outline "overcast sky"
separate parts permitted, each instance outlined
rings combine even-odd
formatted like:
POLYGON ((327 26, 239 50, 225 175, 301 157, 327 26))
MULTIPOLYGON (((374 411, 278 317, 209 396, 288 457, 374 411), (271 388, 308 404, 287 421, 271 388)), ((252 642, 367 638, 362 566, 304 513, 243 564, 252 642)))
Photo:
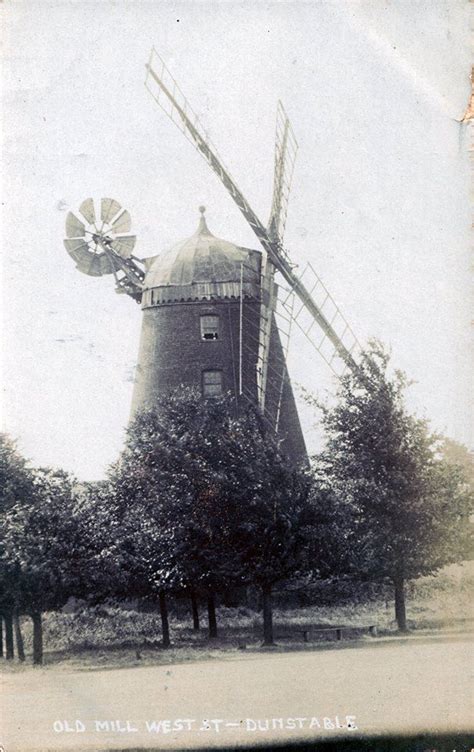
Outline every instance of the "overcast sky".
MULTIPOLYGON (((128 297, 115 295, 112 277, 94 278, 78 273, 63 246, 65 216, 87 197, 114 197, 131 212, 137 257, 152 256, 196 230, 199 204, 206 204, 208 225, 214 234, 245 246, 257 247, 255 238, 218 179, 153 101, 144 86, 145 64, 153 44, 166 60, 251 205, 266 223, 271 201, 276 102, 283 100, 300 144, 287 223, 286 246, 302 270, 309 259, 331 291, 361 340, 377 336, 392 348, 394 365, 405 370, 415 382, 409 392, 409 407, 432 421, 432 426, 473 447, 472 352, 468 324, 472 314, 472 280, 469 269, 469 177, 466 126, 460 124, 469 96, 469 4, 463 0, 292 2, 72 2, 3 2, 5 20, 3 229, 4 261, 4 425, 33 463, 61 466, 84 478, 100 478, 121 447, 128 418, 141 321, 141 308, 128 297)), ((306 343, 294 337, 289 357, 292 379, 323 396, 335 389, 331 375, 306 343)), ((319 446, 314 414, 300 407, 310 450, 319 446)))

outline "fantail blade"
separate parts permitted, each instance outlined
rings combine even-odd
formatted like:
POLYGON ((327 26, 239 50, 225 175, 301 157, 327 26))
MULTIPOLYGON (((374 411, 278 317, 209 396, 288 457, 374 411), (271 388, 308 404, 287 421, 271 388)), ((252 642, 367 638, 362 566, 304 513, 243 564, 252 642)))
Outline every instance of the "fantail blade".
POLYGON ((116 215, 120 211, 121 207, 119 203, 113 199, 107 198, 101 198, 101 218, 102 222, 109 224, 116 215))
POLYGON ((82 215, 86 220, 90 224, 95 224, 96 220, 94 205, 92 198, 88 198, 80 205, 79 210, 82 215))
POLYGON ((68 212, 66 219, 66 234, 68 238, 73 238, 84 237, 85 233, 85 226, 72 212, 68 212))
POLYGON ((109 244, 114 251, 116 253, 123 258, 129 258, 132 253, 134 247, 136 242, 136 236, 118 236, 109 244))

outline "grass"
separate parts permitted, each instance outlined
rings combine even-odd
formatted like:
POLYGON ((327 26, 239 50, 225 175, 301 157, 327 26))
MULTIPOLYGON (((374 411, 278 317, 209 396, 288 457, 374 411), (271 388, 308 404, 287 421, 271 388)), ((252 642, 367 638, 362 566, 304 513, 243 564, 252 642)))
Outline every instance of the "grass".
MULTIPOLYGON (((44 619, 45 664, 72 668, 77 667, 99 668, 167 663, 222 657, 223 653, 237 655, 239 650, 254 650, 260 647, 262 636, 262 622, 260 614, 244 606, 218 609, 219 638, 211 640, 207 637, 205 611, 201 608, 201 631, 192 631, 191 614, 181 602, 176 611, 171 608, 170 621, 172 648, 164 650, 161 645, 161 625, 158 613, 147 613, 115 606, 101 606, 94 609, 83 608, 71 613, 47 613, 44 619)), ((473 613, 469 605, 474 583, 474 561, 464 565, 448 567, 436 577, 423 578, 409 585, 407 595, 407 610, 409 626, 412 630, 441 629, 445 630, 464 629, 473 621, 473 613)), ((380 634, 390 635, 396 631, 393 600, 374 599, 363 603, 348 600, 340 605, 274 609, 275 637, 281 649, 303 648, 302 629, 340 625, 354 628, 344 633, 344 639, 370 638, 357 629, 358 625, 376 624, 380 634)), ((23 617, 22 626, 28 663, 32 645, 31 620, 23 617)), ((334 641, 335 634, 328 632, 310 636, 320 642, 334 641)), ((3 666, 9 670, 24 670, 25 666, 3 662, 3 666)))

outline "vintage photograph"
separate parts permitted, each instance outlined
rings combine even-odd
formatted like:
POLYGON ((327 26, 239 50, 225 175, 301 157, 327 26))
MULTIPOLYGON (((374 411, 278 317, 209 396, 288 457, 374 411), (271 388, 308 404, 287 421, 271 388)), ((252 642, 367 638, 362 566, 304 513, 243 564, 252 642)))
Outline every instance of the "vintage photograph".
POLYGON ((472 103, 471 3, 464 0, 3 0, 2 13, 2 422, 0 440, 0 752, 249 749, 307 749, 316 752, 470 752, 474 747, 472 673, 474 562, 474 366, 471 215, 472 103))

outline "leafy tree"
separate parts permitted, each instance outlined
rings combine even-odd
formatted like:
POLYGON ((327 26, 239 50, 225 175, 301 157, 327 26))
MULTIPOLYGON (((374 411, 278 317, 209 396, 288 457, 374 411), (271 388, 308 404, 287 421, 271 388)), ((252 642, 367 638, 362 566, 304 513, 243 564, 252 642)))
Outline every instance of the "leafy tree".
POLYGON ((440 437, 441 444, 440 449, 441 456, 448 464, 456 466, 462 473, 464 481, 474 493, 474 451, 470 450, 463 444, 447 437, 440 437))
POLYGON ((32 495, 33 473, 26 460, 21 454, 17 448, 15 441, 5 433, 0 433, 0 512, 3 513, 20 500, 26 500, 32 495))
POLYGON ((163 645, 169 645, 169 630, 166 594, 186 586, 179 546, 179 522, 192 497, 193 490, 183 469, 189 459, 185 456, 184 437, 192 419, 192 414, 186 415, 186 406, 170 400, 158 416, 154 413, 145 413, 139 416, 129 428, 125 447, 117 463, 111 468, 109 476, 109 510, 116 535, 112 541, 113 549, 107 548, 105 554, 121 561, 121 570, 127 573, 126 579, 120 586, 122 593, 145 598, 159 602, 162 621, 163 645))
MULTIPOLYGON (((140 414, 129 428, 126 445, 118 463, 112 468, 110 477, 116 519, 120 525, 119 540, 124 566, 130 574, 128 585, 131 592, 159 600, 163 627, 163 642, 170 642, 165 593, 187 590, 206 593, 208 600, 211 637, 216 635, 214 593, 225 581, 225 559, 212 543, 219 522, 209 513, 216 496, 216 475, 206 461, 206 449, 211 446, 217 424, 212 431, 210 425, 216 417, 216 403, 207 406, 196 393, 189 390, 174 393, 161 400, 158 411, 140 414)), ((230 566, 226 574, 234 582, 235 574, 230 566)))
POLYGON ((264 606, 264 634, 266 642, 273 642, 271 618, 271 586, 301 565, 302 519, 308 492, 307 479, 289 464, 255 412, 238 410, 234 401, 227 397, 205 401, 191 389, 173 393, 162 399, 156 411, 140 414, 129 429, 126 447, 111 476, 114 492, 119 504, 123 536, 123 550, 129 552, 131 569, 136 573, 137 585, 145 583, 152 594, 187 589, 207 594, 211 636, 216 635, 214 592, 252 581, 262 587, 264 606))
POLYGON ((215 455, 207 460, 217 462, 222 470, 212 498, 208 517, 217 521, 215 540, 217 556, 226 556, 229 569, 237 573, 240 581, 257 585, 262 592, 264 644, 273 644, 272 591, 275 584, 299 572, 305 571, 308 565, 308 554, 312 539, 312 507, 309 499, 310 479, 305 471, 294 467, 282 453, 276 438, 256 411, 250 409, 237 420, 231 422, 226 432, 220 429, 214 443, 215 455))
POLYGON ((31 497, 12 505, 1 520, 4 560, 10 572, 10 585, 18 612, 29 614, 33 622, 33 663, 42 664, 43 655, 42 615, 44 611, 60 608, 75 590, 80 571, 78 554, 82 549, 82 537, 74 509, 73 479, 62 471, 42 468, 34 471, 31 497))
POLYGON ((389 369, 389 355, 380 343, 373 341, 363 354, 358 370, 349 372, 341 379, 337 404, 333 407, 322 407, 322 420, 326 433, 326 448, 317 459, 318 472, 327 478, 333 493, 345 507, 347 520, 344 533, 348 549, 352 551, 352 569, 363 577, 391 582, 394 588, 396 621, 400 630, 406 630, 406 621, 404 588, 406 580, 433 573, 446 564, 465 559, 469 542, 469 531, 466 522, 473 501, 458 469, 440 458, 438 438, 429 433, 427 423, 408 414, 404 405, 404 391, 408 384, 406 377, 400 372, 391 373, 389 369))
POLYGON ((108 481, 80 483, 75 487, 73 511, 81 543, 75 548, 75 561, 78 566, 74 584, 75 596, 85 600, 93 606, 109 598, 129 596, 129 574, 126 568, 126 560, 122 553, 120 546, 121 534, 121 522, 117 514, 117 506, 113 488, 108 481))
MULTIPOLYGON (((0 433, 0 522, 15 504, 26 501, 31 498, 33 491, 33 474, 25 459, 18 450, 15 441, 5 433, 0 433)), ((22 641, 16 609, 14 583, 15 572, 5 559, 4 544, 0 540, 0 623, 2 615, 5 622, 5 637, 6 659, 14 659, 13 626, 15 621, 18 651, 21 658, 22 653, 22 641)))

